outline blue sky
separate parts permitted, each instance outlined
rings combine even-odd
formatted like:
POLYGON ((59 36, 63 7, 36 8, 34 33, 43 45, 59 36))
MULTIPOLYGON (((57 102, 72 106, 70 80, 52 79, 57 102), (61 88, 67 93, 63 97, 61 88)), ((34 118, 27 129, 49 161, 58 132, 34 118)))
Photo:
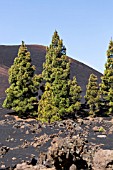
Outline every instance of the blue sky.
POLYGON ((24 40, 26 44, 30 44, 49 45, 51 41, 51 38, 55 30, 57 30, 65 45, 67 49, 67 55, 86 64, 103 73, 104 69, 104 65, 106 61, 106 52, 110 40, 113 35, 113 0, 55 0, 57 1, 51 0, 0 0, 0 45, 12 45, 21 44, 21 41, 24 40))

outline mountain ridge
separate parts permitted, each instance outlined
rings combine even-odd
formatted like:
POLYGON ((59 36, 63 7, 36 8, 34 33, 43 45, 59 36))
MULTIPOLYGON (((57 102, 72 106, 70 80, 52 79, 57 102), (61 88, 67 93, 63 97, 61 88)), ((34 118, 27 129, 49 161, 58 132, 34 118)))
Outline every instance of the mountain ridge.
MULTIPOLYGON (((14 58, 17 57, 19 47, 21 46, 19 45, 0 45, 0 82, 1 80, 0 89, 0 96, 5 96, 5 88, 7 88, 9 86, 8 81, 8 68, 10 68, 14 61, 14 58)), ((102 76, 102 73, 81 62, 70 57, 68 57, 71 62, 70 66, 71 68, 70 74, 70 78, 73 78, 71 77, 76 76, 78 84, 81 86, 82 90, 82 96, 86 95, 85 94, 86 89, 86 85, 87 85, 90 74, 95 74, 98 78, 98 83, 102 82, 101 81, 100 77, 102 76)), ((28 45, 26 44, 27 47, 29 52, 31 53, 32 64, 35 65, 36 69, 36 74, 41 74, 41 73, 43 69, 43 64, 45 60, 46 50, 46 46, 40 45, 28 45)))

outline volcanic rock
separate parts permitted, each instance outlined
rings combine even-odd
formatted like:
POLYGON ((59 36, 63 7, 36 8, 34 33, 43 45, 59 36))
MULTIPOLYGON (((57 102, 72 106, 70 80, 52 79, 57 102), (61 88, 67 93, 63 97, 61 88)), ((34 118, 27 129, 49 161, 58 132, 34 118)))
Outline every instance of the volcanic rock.
POLYGON ((93 169, 96 170, 109 170, 107 169, 112 170, 113 170, 113 150, 103 150, 102 149, 98 150, 97 152, 95 152, 93 160, 93 169))

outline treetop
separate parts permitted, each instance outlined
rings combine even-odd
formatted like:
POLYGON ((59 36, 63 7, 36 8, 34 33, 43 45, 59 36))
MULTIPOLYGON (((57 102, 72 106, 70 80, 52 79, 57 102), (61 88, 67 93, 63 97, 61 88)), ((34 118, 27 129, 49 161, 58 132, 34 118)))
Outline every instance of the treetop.
POLYGON ((111 40, 110 40, 107 52, 107 57, 111 56, 112 54, 113 56, 113 41, 111 37, 111 40))

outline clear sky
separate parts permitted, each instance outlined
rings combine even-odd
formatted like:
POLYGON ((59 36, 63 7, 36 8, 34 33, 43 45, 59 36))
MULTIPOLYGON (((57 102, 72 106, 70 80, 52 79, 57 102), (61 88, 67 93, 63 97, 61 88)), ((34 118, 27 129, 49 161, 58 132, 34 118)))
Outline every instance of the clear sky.
POLYGON ((0 0, 0 45, 12 45, 21 44, 21 41, 24 40, 26 44, 30 44, 49 45, 51 41, 51 38, 55 30, 57 30, 67 49, 67 55, 86 64, 103 73, 104 67, 106 60, 106 52, 110 40, 113 35, 113 0, 0 0))

